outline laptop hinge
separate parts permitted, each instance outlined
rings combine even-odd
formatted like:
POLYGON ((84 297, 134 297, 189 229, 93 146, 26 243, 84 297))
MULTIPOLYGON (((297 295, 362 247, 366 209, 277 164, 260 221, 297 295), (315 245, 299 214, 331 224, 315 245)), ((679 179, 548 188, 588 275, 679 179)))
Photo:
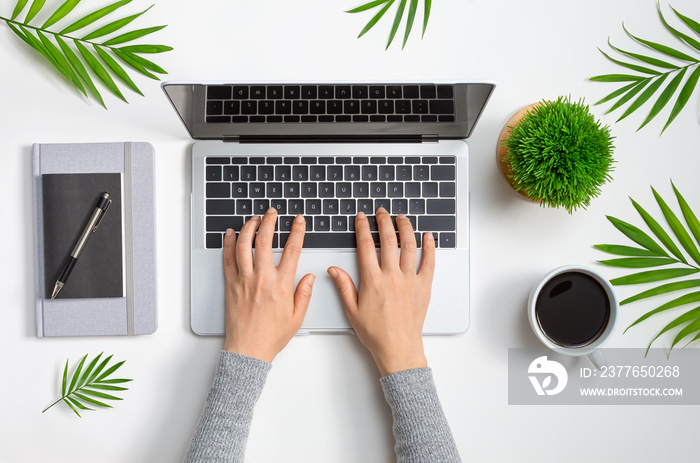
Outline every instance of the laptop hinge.
POLYGON ((423 135, 420 140, 424 143, 438 143, 439 141, 439 136, 436 134, 431 134, 427 135, 423 135))
POLYGON ((232 137, 223 137, 223 142, 256 143, 420 143, 425 140, 419 135, 267 135, 263 136, 249 135, 243 135, 232 137))

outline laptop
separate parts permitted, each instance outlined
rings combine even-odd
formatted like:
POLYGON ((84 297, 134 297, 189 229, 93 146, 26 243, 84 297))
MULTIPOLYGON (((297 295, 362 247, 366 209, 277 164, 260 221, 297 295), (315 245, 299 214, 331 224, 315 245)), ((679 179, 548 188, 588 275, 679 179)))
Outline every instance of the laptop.
POLYGON ((224 335, 224 282, 222 258, 223 235, 228 227, 238 231, 250 215, 262 215, 269 206, 278 209, 278 221, 273 245, 275 264, 279 263, 294 215, 304 214, 307 225, 303 251, 298 264, 296 281, 309 272, 317 276, 307 314, 299 334, 353 332, 334 284, 325 270, 333 264, 349 272, 358 288, 360 281, 355 245, 354 218, 359 210, 367 213, 377 245, 375 210, 382 205, 394 216, 402 212, 412 221, 419 245, 422 232, 432 232, 436 239, 436 265, 431 300, 424 325, 424 334, 452 334, 464 332, 469 328, 470 239, 469 152, 465 139, 470 136, 495 86, 487 83, 408 83, 388 82, 325 83, 165 82, 161 86, 192 138, 198 140, 192 147, 191 235, 191 328, 198 335, 224 335))

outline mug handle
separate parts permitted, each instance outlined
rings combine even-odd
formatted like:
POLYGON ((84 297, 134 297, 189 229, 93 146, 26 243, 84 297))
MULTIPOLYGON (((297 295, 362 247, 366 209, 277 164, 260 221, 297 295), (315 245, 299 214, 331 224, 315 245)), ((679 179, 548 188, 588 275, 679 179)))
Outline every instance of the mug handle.
POLYGON ((596 350, 589 354, 588 353, 588 357, 594 365, 596 369, 600 370, 608 366, 608 363, 603 355, 599 350, 596 350))

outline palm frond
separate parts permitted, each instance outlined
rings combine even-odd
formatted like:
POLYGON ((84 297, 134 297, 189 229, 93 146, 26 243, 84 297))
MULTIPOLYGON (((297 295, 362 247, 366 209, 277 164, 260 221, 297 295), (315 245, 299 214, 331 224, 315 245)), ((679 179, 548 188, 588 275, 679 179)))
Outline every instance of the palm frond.
POLYGON ((116 96, 126 102, 125 98, 115 80, 122 83, 136 93, 143 96, 142 92, 126 71, 125 67, 132 69, 152 79, 159 80, 156 74, 167 74, 163 69, 140 55, 172 51, 172 47, 161 45, 138 44, 133 42, 160 30, 167 26, 157 26, 125 31, 124 28, 149 10, 152 6, 138 13, 114 20, 79 37, 68 35, 87 27, 125 6, 133 0, 120 0, 76 19, 70 19, 71 12, 77 7, 81 0, 63 0, 40 26, 32 23, 45 6, 46 0, 33 0, 27 10, 28 0, 19 0, 14 9, 10 18, 0 17, 18 37, 43 56, 82 94, 93 98, 106 108, 104 100, 95 83, 95 79, 116 96), (56 32, 48 28, 68 21, 68 25, 56 32), (26 9, 27 13, 23 21, 17 19, 26 9))
MULTIPOLYGON (((611 223, 630 240, 638 244, 642 248, 626 245, 604 244, 594 245, 598 250, 621 257, 597 261, 612 267, 642 269, 669 265, 674 267, 641 271, 612 279, 611 284, 619 286, 661 282, 665 282, 620 301, 621 306, 644 299, 662 295, 674 294, 674 298, 645 313, 630 325, 625 331, 657 314, 685 305, 700 302, 700 279, 682 279, 700 272, 700 224, 697 217, 676 187, 671 183, 685 224, 656 190, 652 187, 652 193, 670 231, 670 233, 638 203, 630 197, 634 207, 655 238, 634 225, 612 217, 608 217, 611 223)), ((700 306, 678 316, 661 330, 650 342, 647 349, 663 334, 677 327, 683 327, 671 344, 669 352, 683 339, 689 335, 698 332, 697 336, 690 342, 700 339, 700 306)))
POLYGON ((99 353, 83 371, 83 367, 88 357, 87 354, 83 357, 69 379, 68 370, 69 362, 67 358, 62 377, 61 397, 42 411, 43 413, 58 403, 63 401, 76 415, 81 416, 78 410, 94 410, 85 404, 108 408, 112 408, 112 406, 102 401, 111 401, 124 400, 120 397, 101 391, 119 392, 129 390, 125 387, 116 386, 112 384, 121 384, 132 381, 131 379, 115 378, 109 378, 117 369, 123 365, 124 361, 115 364, 108 368, 107 367, 113 356, 109 356, 100 362, 103 353, 99 353))
POLYGON ((596 104, 614 101, 613 105, 606 113, 613 112, 633 100, 617 120, 619 122, 637 111, 648 102, 653 102, 650 111, 637 130, 641 130, 661 113, 671 100, 675 99, 661 134, 665 131, 685 107, 698 86, 700 78, 700 41, 682 30, 700 35, 700 23, 680 13, 671 7, 680 26, 675 27, 669 22, 662 12, 660 4, 656 3, 658 16, 665 29, 680 42, 681 48, 647 40, 632 33, 623 25, 623 29, 629 38, 646 49, 642 52, 631 52, 615 46, 608 39, 608 44, 612 51, 622 56, 625 60, 617 59, 604 51, 599 49, 606 58, 627 71, 631 70, 639 74, 605 74, 592 77, 590 81, 612 83, 627 83, 600 100, 596 104), (645 64, 640 66, 637 62, 645 64), (634 99, 644 89, 642 93, 634 99))
MULTIPOLYGON (((407 41, 412 31, 419 4, 419 0, 398 0, 398 6, 394 18, 386 47, 387 50, 396 36, 408 4, 408 10, 403 41, 402 50, 406 45, 407 41)), ((359 13, 381 7, 365 26, 357 37, 359 38, 372 29, 397 0, 374 0, 347 11, 345 13, 359 13)), ((424 38, 428 23, 432 4, 431 0, 424 0, 423 19, 422 33, 421 38, 424 38)))

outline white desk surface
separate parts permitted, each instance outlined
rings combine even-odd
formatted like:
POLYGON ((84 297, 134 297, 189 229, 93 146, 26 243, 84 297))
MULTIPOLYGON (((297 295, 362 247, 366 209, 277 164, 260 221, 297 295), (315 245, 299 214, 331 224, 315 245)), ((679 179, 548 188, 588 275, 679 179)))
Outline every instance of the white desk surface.
MULTIPOLYGON (((175 51, 156 57, 172 80, 294 81, 299 80, 417 80, 492 81, 498 86, 469 144, 471 152, 472 256, 471 329, 464 335, 425 338, 425 346, 445 411, 464 461, 620 461, 654 461, 687 458, 697 454, 697 408, 676 406, 509 406, 507 402, 507 348, 539 346, 525 318, 526 298, 532 286, 551 268, 570 263, 591 265, 602 256, 591 245, 624 240, 605 218, 606 214, 641 223, 627 196, 655 211, 649 184, 665 196, 672 196, 671 178, 697 211, 699 207, 700 134, 698 93, 662 137, 663 115, 639 132, 635 132, 649 107, 614 125, 620 113, 604 116, 604 108, 594 107, 593 112, 612 127, 616 146, 614 179, 588 209, 569 216, 565 211, 543 208, 519 198, 502 180, 494 157, 499 134, 509 116, 527 104, 568 94, 593 103, 617 87, 586 81, 589 76, 620 71, 598 52, 610 37, 619 45, 631 45, 620 24, 649 39, 667 42, 670 36, 658 23, 655 0, 594 0, 576 2, 553 0, 435 1, 424 41, 416 32, 402 52, 396 44, 383 51, 391 19, 385 19, 361 40, 355 38, 371 16, 343 14, 361 1, 192 1, 159 1, 138 25, 170 24, 152 40, 174 46, 175 51)), ((0 462, 175 462, 183 457, 210 384, 223 339, 198 337, 189 330, 189 157, 192 143, 155 81, 135 76, 146 97, 128 93, 128 106, 107 95, 108 111, 84 101, 4 25, 0 24, 0 63, 1 198, 4 226, 0 228, 1 282, 0 393, 0 462), (95 142, 127 140, 152 142, 156 149, 159 330, 152 336, 39 339, 34 335, 31 161, 32 142, 95 142), (104 351, 126 361, 121 374, 135 379, 116 408, 88 413, 80 420, 62 405, 40 414, 57 396, 63 362, 104 351)), ((385 403, 371 358, 354 336, 311 336, 295 338, 276 360, 256 409, 247 450, 248 462, 385 462, 394 459, 390 410, 385 403)), ((623 309, 612 347, 643 347, 661 328, 664 316, 622 334, 623 328, 651 306, 640 303, 623 309)), ((700 18, 700 4, 693 0, 675 0, 673 6, 691 17, 700 18)), ((0 12, 9 14, 16 1, 2 0, 0 12)), ((152 3, 138 0, 129 6, 129 14, 152 3)), ((622 273, 599 265, 601 273, 611 278, 622 273)), ((633 290, 622 288, 618 294, 629 296, 633 290)))

